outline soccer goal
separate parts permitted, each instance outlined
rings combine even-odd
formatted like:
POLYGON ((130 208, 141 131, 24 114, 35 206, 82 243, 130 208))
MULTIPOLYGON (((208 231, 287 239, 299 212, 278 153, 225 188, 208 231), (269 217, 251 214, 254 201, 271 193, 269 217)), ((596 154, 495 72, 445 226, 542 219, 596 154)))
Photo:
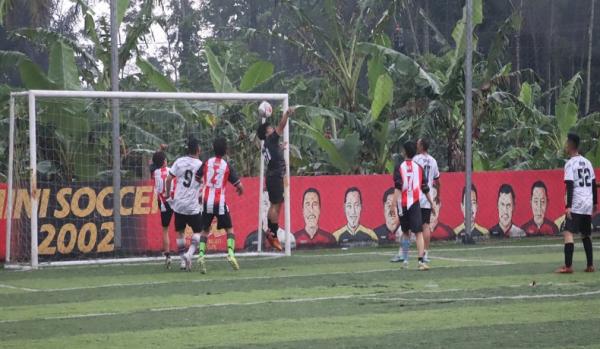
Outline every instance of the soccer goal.
MULTIPOLYGON (((268 201, 264 187, 264 158, 255 134, 258 124, 266 121, 258 116, 258 104, 265 100, 273 103, 274 115, 278 118, 288 107, 288 94, 249 93, 109 92, 32 90, 12 93, 10 97, 9 158, 6 197, 6 267, 21 268, 56 265, 123 263, 162 260, 162 230, 158 205, 149 169, 153 152, 163 148, 170 166, 177 157, 184 155, 186 140, 191 136, 200 141, 203 161, 212 155, 212 142, 217 136, 227 139, 229 147, 229 162, 242 178, 246 193, 240 197, 228 184, 227 203, 231 211, 236 239, 236 254, 248 256, 290 256, 292 247, 289 175, 289 124, 284 128, 283 143, 287 178, 284 182, 285 206, 280 219, 284 227, 278 234, 285 247, 284 253, 274 252, 263 239, 268 201)), ((217 228, 215 220, 208 241, 209 256, 223 256, 226 249, 226 233, 217 228)), ((171 252, 176 250, 174 227, 172 221, 169 230, 171 252)), ((188 243, 192 232, 185 230, 188 243)))

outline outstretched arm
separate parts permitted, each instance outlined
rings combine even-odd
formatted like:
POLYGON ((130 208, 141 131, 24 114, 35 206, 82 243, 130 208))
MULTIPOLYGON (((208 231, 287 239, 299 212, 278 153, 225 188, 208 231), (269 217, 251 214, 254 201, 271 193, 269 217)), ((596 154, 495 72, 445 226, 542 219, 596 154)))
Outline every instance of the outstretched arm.
POLYGON ((289 117, 290 116, 294 114, 295 110, 295 108, 288 108, 283 114, 283 115, 276 129, 276 131, 278 135, 282 135, 285 128, 287 124, 289 117))

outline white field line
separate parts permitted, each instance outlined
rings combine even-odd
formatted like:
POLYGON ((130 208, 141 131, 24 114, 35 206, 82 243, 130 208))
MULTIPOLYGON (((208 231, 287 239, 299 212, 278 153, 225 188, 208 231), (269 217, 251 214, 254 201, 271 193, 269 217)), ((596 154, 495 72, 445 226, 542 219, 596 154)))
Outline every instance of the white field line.
MULTIPOLYGON (((132 283, 116 283, 100 285, 42 289, 24 288, 8 285, 4 286, 17 289, 29 292, 58 292, 110 288, 126 287, 149 286, 183 283, 199 283, 225 281, 238 281, 259 280, 284 279, 306 277, 325 276, 355 274, 365 274, 381 272, 396 271, 401 271, 399 267, 393 268, 372 269, 368 270, 321 273, 298 274, 267 276, 237 277, 217 279, 204 279, 182 280, 156 281, 151 281, 132 283)), ((510 262, 490 260, 480 259, 468 259, 444 257, 431 257, 433 258, 468 263, 486 263, 489 265, 480 265, 485 266, 510 265, 510 262)), ((454 268, 454 266, 440 266, 435 269, 446 268, 454 268)))
POLYGON ((445 257, 433 255, 431 257, 432 260, 442 260, 453 261, 469 263, 471 262, 482 263, 487 263, 493 265, 509 265, 516 264, 511 262, 495 260, 479 259, 471 259, 459 258, 445 257))
MULTIPOLYGON (((556 247, 555 248, 563 247, 563 244, 540 244, 536 245, 521 245, 511 246, 507 245, 499 246, 479 246, 460 248, 438 248, 432 247, 430 252, 464 252, 485 250, 506 249, 523 249, 556 247)), ((395 255, 396 252, 371 251, 367 252, 351 252, 343 253, 345 252, 325 254, 293 254, 292 257, 297 258, 308 258, 331 257, 339 257, 363 255, 395 255)), ((600 246, 596 245, 594 248, 600 249, 600 246)), ((417 252, 411 251, 411 255, 417 252)))
POLYGON ((600 295, 600 290, 593 291, 589 291, 576 293, 564 294, 555 293, 549 294, 524 295, 504 296, 473 297, 443 298, 403 298, 399 297, 389 298, 377 296, 373 297, 369 296, 363 298, 367 299, 383 301, 403 301, 426 302, 463 302, 484 301, 507 300, 545 299, 558 298, 572 298, 596 295, 600 295))
MULTIPOLYGON (((92 286, 87 286, 60 288, 43 289, 31 290, 39 292, 50 292, 73 291, 91 289, 126 287, 146 286, 170 284, 181 283, 198 283, 230 281, 266 280, 275 279, 283 279, 307 277, 329 276, 353 274, 366 274, 382 272, 399 271, 403 270, 399 267, 391 268, 374 269, 358 271, 346 271, 322 273, 296 274, 268 276, 234 277, 230 278, 212 279, 175 280, 165 281, 153 281, 133 283, 117 283, 92 286)), ((443 258, 447 260, 452 260, 460 262, 488 263, 492 266, 499 265, 509 265, 509 262, 488 260, 471 260, 456 258, 443 258)), ((435 269, 448 268, 453 268, 456 266, 440 266, 435 269)), ((480 265, 484 267, 489 265, 480 265)))
POLYGON ((37 292, 38 290, 36 289, 21 287, 11 285, 7 284, 0 284, 0 288, 4 288, 11 289, 19 290, 29 292, 37 292))
MULTIPOLYGON (((145 309, 132 311, 78 314, 63 316, 58 316, 16 320, 14 319, 0 320, 0 324, 9 323, 16 323, 28 321, 64 320, 84 318, 129 315, 146 311, 157 312, 179 311, 186 310, 218 307, 251 306, 271 304, 287 304, 339 300, 362 299, 366 300, 387 301, 418 302, 466 302, 508 300, 543 299, 562 298, 573 298, 596 295, 600 295, 600 290, 567 294, 555 293, 531 295, 500 296, 478 297, 432 298, 422 298, 382 297, 382 294, 373 293, 360 295, 345 295, 325 297, 312 297, 288 299, 273 300, 238 303, 221 303, 192 305, 188 306, 168 307, 145 309)), ((438 293, 463 292, 470 291, 466 289, 447 289, 445 290, 412 290, 401 292, 393 293, 393 295, 398 295, 420 293, 427 293, 431 294, 438 293)))

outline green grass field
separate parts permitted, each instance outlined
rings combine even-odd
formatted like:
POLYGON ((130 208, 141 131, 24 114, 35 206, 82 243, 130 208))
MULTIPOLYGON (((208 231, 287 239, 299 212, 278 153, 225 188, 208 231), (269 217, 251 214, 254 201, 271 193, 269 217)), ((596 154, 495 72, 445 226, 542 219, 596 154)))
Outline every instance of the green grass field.
POLYGON ((241 258, 241 271, 233 272, 224 260, 209 260, 209 274, 166 271, 161 264, 120 265, 56 268, 25 272, 0 270, 0 348, 300 348, 576 348, 600 348, 600 273, 583 274, 584 254, 581 246, 576 247, 575 258, 576 274, 558 275, 551 273, 562 262, 562 245, 558 239, 481 244, 471 247, 452 244, 434 245, 432 271, 417 272, 415 258, 411 262, 411 269, 401 270, 399 265, 387 262, 395 250, 383 248, 297 252, 291 258, 241 258))

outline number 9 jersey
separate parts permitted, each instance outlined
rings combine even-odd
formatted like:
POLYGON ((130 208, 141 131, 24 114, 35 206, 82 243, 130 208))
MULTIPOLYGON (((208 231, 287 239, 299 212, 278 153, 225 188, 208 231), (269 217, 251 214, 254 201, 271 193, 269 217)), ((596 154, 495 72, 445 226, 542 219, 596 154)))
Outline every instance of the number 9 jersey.
POLYGON ((177 159, 171 167, 169 172, 172 176, 177 178, 177 185, 171 207, 175 213, 186 215, 192 215, 199 214, 201 210, 201 206, 199 200, 201 184, 195 177, 195 175, 202 165, 202 161, 196 158, 188 156, 184 156, 177 159))
POLYGON ((593 183, 595 179, 594 169, 590 161, 581 155, 577 155, 569 159, 565 166, 564 173, 564 182, 571 181, 573 182, 573 193, 571 211, 574 213, 584 215, 591 215, 593 210, 593 204, 594 192, 593 183))

